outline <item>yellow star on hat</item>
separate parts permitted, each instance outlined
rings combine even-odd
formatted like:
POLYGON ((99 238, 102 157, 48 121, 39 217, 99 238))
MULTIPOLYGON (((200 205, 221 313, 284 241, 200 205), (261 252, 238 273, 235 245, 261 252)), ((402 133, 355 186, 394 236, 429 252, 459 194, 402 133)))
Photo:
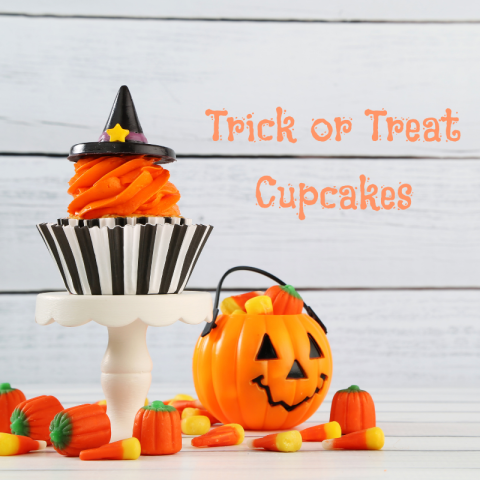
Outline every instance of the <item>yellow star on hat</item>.
POLYGON ((118 141, 121 142, 125 142, 125 140, 126 136, 130 133, 128 129, 123 129, 119 123, 117 123, 114 128, 111 129, 107 129, 106 132, 110 137, 110 142, 114 142, 118 141))

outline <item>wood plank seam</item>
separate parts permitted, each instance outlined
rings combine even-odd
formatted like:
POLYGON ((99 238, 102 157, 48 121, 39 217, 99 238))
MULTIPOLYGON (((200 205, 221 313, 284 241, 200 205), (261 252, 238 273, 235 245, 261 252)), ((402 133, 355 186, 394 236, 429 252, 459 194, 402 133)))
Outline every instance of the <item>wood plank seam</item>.
MULTIPOLYGON (((472 160, 476 161, 480 160, 480 156, 467 156, 443 155, 435 156, 427 155, 423 156, 387 155, 337 155, 333 154, 319 155, 305 155, 251 154, 190 154, 186 153, 180 154, 175 154, 178 159, 214 159, 222 160, 227 159, 266 160, 290 160, 294 159, 309 160, 371 160, 450 160, 472 160)), ((64 159, 68 157, 68 153, 37 152, 0 152, 0 157, 35 157, 58 158, 64 159)))
MULTIPOLYGON (((464 291, 475 291, 480 290, 480 287, 442 287, 427 286, 423 287, 330 287, 299 287, 295 289, 298 291, 303 291, 316 292, 320 291, 324 292, 333 291, 364 291, 368 292, 383 291, 464 291)), ((61 292, 66 290, 60 289, 51 289, 47 290, 28 290, 0 291, 0 295, 23 295, 38 294, 50 292, 61 292)), ((185 290, 186 291, 216 292, 216 287, 201 287, 197 288, 193 287, 185 290)), ((245 287, 234 287, 230 288, 223 288, 223 292, 237 292, 245 290, 245 287)), ((264 289, 266 287, 249 287, 249 290, 255 291, 264 289)))
POLYGON ((479 24, 480 20, 474 19, 425 20, 391 20, 371 19, 367 20, 363 19, 322 19, 292 18, 272 18, 222 17, 189 17, 167 16, 121 16, 109 15, 41 14, 6 12, 0 12, 0 16, 36 18, 71 19, 82 19, 89 20, 93 19, 110 20, 151 21, 169 21, 202 22, 267 23, 308 23, 357 24, 361 23, 368 24, 413 24, 417 25, 430 24, 479 24))

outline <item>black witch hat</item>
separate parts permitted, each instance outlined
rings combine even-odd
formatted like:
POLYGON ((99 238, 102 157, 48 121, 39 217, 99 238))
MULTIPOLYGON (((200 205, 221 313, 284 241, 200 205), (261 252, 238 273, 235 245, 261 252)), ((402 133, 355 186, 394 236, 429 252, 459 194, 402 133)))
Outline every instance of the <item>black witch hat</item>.
POLYGON ((143 133, 130 92, 127 86, 121 86, 118 92, 108 119, 102 134, 97 142, 93 142, 77 144, 72 147, 68 159, 75 162, 88 155, 144 155, 159 159, 154 163, 169 163, 176 160, 175 151, 167 147, 149 144, 143 133))

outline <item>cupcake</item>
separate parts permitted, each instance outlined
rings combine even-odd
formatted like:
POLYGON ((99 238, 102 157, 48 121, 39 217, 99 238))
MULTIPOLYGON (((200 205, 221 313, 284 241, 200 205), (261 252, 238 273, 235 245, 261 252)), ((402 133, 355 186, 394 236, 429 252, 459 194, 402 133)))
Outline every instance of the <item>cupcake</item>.
POLYGON ((103 132, 98 141, 74 145, 71 149, 68 159, 75 163, 75 172, 69 183, 68 192, 73 198, 67 209, 69 216, 52 223, 44 223, 36 225, 59 270, 68 292, 80 295, 131 295, 182 293, 213 227, 208 225, 197 225, 181 215, 178 205, 180 193, 170 179, 170 172, 161 165, 176 161, 175 151, 167 147, 149 144, 143 133, 129 89, 123 85, 118 93, 103 132))

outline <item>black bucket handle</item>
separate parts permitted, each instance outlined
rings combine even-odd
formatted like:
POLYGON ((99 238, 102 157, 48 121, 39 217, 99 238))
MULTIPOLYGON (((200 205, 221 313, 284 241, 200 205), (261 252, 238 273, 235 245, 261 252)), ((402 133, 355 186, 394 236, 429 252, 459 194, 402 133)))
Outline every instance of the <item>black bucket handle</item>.
MULTIPOLYGON (((238 266, 230 269, 222 276, 217 287, 216 292, 213 311, 213 319, 211 323, 207 323, 201 335, 203 337, 209 334, 213 328, 217 328, 216 321, 219 312, 218 305, 223 282, 228 275, 236 271, 251 271, 265 276, 276 282, 281 286, 285 286, 287 284, 277 277, 265 271, 254 267, 246 266, 238 266)), ((309 316, 313 318, 320 326, 327 335, 327 328, 313 310, 313 309, 304 302, 302 303, 309 316)))

